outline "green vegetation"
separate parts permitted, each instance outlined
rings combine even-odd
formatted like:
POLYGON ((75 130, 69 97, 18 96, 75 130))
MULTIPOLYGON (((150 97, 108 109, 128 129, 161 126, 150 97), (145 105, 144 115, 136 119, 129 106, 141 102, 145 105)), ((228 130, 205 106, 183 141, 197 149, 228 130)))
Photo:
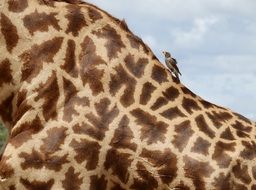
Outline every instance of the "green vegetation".
POLYGON ((7 136, 7 129, 2 126, 4 125, 0 124, 0 151, 5 143, 7 136))

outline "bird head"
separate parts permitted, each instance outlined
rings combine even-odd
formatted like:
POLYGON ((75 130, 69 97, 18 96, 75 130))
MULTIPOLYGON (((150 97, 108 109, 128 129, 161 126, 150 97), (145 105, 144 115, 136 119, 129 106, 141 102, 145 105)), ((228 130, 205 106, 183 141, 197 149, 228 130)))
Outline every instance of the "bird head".
POLYGON ((162 52, 166 58, 171 57, 171 54, 168 52, 164 51, 162 52))

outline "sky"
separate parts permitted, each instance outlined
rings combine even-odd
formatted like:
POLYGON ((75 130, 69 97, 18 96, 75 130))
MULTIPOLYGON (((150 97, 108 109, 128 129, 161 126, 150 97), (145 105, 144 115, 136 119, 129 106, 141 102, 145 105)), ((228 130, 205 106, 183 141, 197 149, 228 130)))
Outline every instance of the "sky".
POLYGON ((256 0, 148 0, 87 0, 92 3, 107 11, 120 19, 125 19, 129 27, 135 34, 139 36, 148 44, 159 59, 164 62, 161 53, 164 50, 170 51, 173 56, 177 59, 179 67, 182 73, 181 82, 198 95, 209 101, 232 109, 251 119, 256 120, 256 10, 256 0))

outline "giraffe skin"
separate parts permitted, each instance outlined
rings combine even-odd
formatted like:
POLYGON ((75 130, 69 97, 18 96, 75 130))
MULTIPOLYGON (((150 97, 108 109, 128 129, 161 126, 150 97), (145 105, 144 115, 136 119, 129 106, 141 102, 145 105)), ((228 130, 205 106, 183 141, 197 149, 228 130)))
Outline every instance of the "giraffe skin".
POLYGON ((256 136, 255 123, 236 113, 208 102, 193 93, 171 75, 158 60, 147 45, 130 31, 125 22, 115 18, 91 4, 73 0, 66 1, 40 0, 0 0, 0 113, 1 119, 9 131, 9 138, 0 162, 0 190, 156 190, 256 190, 256 136))

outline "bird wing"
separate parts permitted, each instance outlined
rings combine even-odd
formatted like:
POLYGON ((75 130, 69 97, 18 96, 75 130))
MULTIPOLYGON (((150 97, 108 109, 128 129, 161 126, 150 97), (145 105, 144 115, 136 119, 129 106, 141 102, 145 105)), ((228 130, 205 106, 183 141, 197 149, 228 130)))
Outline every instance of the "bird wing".
POLYGON ((179 64, 178 63, 175 58, 172 58, 175 64, 179 64))
POLYGON ((177 69, 177 72, 181 75, 182 75, 179 70, 178 66, 175 64, 171 65, 173 66, 176 71, 177 69))

